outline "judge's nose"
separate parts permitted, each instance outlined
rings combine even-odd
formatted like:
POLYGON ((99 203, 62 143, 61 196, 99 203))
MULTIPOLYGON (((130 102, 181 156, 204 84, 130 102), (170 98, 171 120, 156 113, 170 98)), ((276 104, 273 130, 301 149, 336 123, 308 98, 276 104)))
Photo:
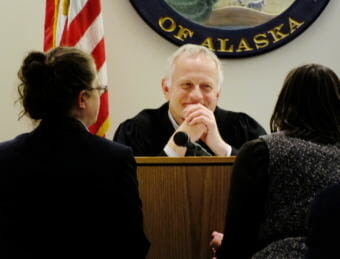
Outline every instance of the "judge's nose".
POLYGON ((203 99, 203 95, 201 90, 199 86, 200 85, 195 85, 190 92, 190 97, 192 101, 198 102, 202 100, 203 99))

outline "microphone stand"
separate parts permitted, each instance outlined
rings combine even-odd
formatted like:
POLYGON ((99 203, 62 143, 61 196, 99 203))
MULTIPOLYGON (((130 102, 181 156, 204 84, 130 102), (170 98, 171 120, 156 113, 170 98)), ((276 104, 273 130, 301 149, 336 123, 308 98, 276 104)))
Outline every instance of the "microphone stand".
POLYGON ((210 153, 199 144, 197 143, 191 143, 193 147, 191 150, 192 151, 194 156, 213 156, 210 153))
POLYGON ((179 131, 174 136, 174 142, 179 146, 187 147, 188 151, 192 153, 192 156, 212 156, 211 154, 200 145, 197 143, 192 143, 190 140, 189 136, 185 132, 179 131))

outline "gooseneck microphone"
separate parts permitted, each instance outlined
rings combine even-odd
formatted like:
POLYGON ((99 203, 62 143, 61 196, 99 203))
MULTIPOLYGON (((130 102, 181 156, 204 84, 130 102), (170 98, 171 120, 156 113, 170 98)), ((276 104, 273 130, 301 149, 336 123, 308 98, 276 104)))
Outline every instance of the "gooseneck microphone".
POLYGON ((173 138, 176 145, 186 147, 190 152, 188 153, 192 153, 193 156, 211 156, 211 154, 205 149, 200 145, 197 143, 192 143, 190 140, 190 139, 186 132, 180 131, 176 133, 175 134, 173 138))
POLYGON ((174 135, 174 141, 176 145, 190 148, 193 148, 193 145, 188 136, 185 132, 180 131, 178 132, 174 135))

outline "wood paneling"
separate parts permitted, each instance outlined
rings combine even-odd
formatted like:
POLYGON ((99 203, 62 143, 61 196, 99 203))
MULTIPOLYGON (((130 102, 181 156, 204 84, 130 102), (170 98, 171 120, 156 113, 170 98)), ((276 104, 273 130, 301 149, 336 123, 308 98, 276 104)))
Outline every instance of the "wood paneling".
POLYGON ((143 203, 144 223, 144 229, 151 243, 151 247, 147 259, 207 259, 212 257, 209 247, 210 235, 212 230, 223 231, 232 167, 235 158, 217 157, 197 157, 173 158, 155 157, 149 158, 137 157, 139 189, 143 203))

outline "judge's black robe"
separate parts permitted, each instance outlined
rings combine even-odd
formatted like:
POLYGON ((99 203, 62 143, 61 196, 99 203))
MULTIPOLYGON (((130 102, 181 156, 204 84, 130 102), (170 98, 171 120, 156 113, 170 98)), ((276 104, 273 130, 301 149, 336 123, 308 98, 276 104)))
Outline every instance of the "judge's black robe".
MULTIPOLYGON (((135 156, 154 156, 165 155, 163 149, 171 136, 175 130, 169 119, 168 112, 168 103, 164 103, 159 109, 145 109, 138 114, 136 116, 121 123, 115 133, 113 140, 131 147, 135 156)), ((225 142, 232 146, 232 155, 236 154, 238 149, 247 141, 254 139, 266 133, 262 126, 247 114, 223 110, 217 106, 214 112, 217 125, 221 136, 225 142)), ((201 140, 200 145, 204 147, 209 153, 214 154, 201 140)))

